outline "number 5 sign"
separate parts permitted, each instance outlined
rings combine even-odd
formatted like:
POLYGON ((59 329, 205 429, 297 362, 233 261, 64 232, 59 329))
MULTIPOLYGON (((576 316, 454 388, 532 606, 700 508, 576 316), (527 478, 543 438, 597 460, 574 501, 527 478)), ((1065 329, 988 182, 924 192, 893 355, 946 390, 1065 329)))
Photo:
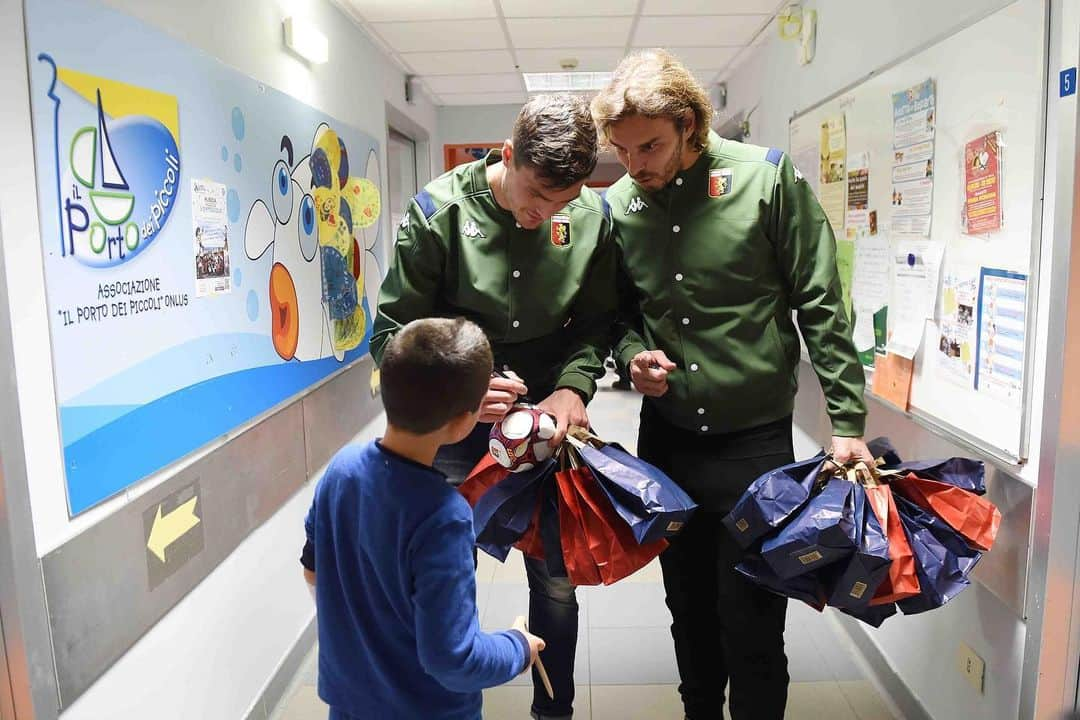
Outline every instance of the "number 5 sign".
POLYGON ((1077 70, 1076 66, 1060 72, 1060 97, 1076 94, 1077 70))

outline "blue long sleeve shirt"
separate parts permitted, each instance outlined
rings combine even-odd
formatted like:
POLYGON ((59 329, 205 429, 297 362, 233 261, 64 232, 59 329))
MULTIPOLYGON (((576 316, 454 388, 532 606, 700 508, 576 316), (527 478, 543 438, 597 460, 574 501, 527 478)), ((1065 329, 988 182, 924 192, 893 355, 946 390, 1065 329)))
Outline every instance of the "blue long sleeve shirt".
POLYGON ((481 632, 475 602, 474 537, 471 508, 440 472, 397 455, 373 442, 345 448, 336 455, 319 483, 306 522, 305 564, 310 566, 313 553, 319 633, 319 696, 336 710, 358 718, 418 718, 446 720, 477 720, 481 715, 481 689, 505 683, 524 670, 530 653, 525 636, 514 630, 491 634, 481 632))

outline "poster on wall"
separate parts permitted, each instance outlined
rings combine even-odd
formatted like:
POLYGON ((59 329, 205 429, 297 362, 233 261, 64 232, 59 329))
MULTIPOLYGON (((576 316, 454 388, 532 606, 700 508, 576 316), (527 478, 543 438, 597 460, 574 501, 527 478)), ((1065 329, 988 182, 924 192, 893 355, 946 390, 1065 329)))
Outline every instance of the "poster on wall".
POLYGON ((993 233, 1002 227, 1002 184, 1001 133, 995 130, 965 144, 964 159, 965 200, 962 212, 963 233, 968 234, 993 233))
POLYGON ((1027 275, 1008 271, 983 267, 980 276, 977 325, 978 339, 974 382, 976 390, 1018 407, 1022 401, 1027 329, 1026 313, 1027 291, 1027 275))
POLYGON ((337 372, 366 353, 376 295, 381 278, 379 145, 372 134, 333 119, 288 95, 269 88, 133 18, 84 0, 41 0, 26 7, 38 201, 55 386, 70 514, 79 514, 337 372), (103 37, 123 38, 120 52, 102 52, 103 37))
POLYGON ((204 179, 193 179, 191 183, 196 291, 196 297, 224 294, 231 292, 230 259, 227 214, 227 188, 224 184, 204 179))
POLYGON ((936 94, 934 81, 930 79, 892 95, 893 121, 893 143, 894 159, 892 171, 892 232, 927 237, 930 233, 934 180, 934 144, 936 121, 936 94))
POLYGON ((943 272, 942 314, 938 329, 938 344, 935 355, 939 374, 950 382, 968 388, 972 388, 975 367, 976 337, 975 313, 979 278, 977 272, 957 267, 950 267, 943 272))
POLYGON ((846 142, 845 119, 843 113, 826 119, 820 126, 820 171, 819 200, 837 237, 842 237, 845 217, 845 193, 847 185, 846 164, 846 142))

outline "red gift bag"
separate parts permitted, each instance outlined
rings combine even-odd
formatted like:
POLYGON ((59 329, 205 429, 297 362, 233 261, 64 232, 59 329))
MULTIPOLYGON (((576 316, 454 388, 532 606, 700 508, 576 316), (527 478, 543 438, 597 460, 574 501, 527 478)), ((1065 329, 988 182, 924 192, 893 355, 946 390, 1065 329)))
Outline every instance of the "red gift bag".
POLYGON ((582 508, 569 470, 559 470, 555 475, 558 490, 559 526, 563 556, 568 578, 573 585, 598 585, 602 583, 600 571, 589 550, 589 544, 582 521, 582 508))
POLYGON ((459 493, 463 495, 471 507, 475 507, 481 496, 489 489, 504 479, 509 475, 509 470, 499 465, 490 454, 485 454, 469 474, 465 480, 458 488, 459 493))
POLYGON ((1001 514, 994 504, 985 498, 963 489, 946 483, 917 477, 913 472, 904 477, 890 480, 892 487, 910 501, 926 510, 935 514, 956 531, 973 547, 983 551, 991 550, 1001 522, 1001 514))
POLYGON ((870 603, 871 606, 883 605, 919 595, 920 587, 915 564, 915 558, 888 485, 867 485, 865 489, 868 501, 888 539, 888 548, 891 561, 888 575, 882 582, 870 603))

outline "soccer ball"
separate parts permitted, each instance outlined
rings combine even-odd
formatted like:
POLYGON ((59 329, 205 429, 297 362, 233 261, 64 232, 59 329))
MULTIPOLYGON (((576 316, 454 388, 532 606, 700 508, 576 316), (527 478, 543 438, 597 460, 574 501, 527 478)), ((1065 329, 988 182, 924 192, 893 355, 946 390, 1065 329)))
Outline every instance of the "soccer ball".
POLYGON ((504 418, 492 426, 489 437, 489 452, 498 463, 512 472, 520 472, 528 470, 551 457, 553 450, 547 442, 555 434, 556 426, 555 419, 549 414, 532 405, 519 404, 513 406, 504 418))

